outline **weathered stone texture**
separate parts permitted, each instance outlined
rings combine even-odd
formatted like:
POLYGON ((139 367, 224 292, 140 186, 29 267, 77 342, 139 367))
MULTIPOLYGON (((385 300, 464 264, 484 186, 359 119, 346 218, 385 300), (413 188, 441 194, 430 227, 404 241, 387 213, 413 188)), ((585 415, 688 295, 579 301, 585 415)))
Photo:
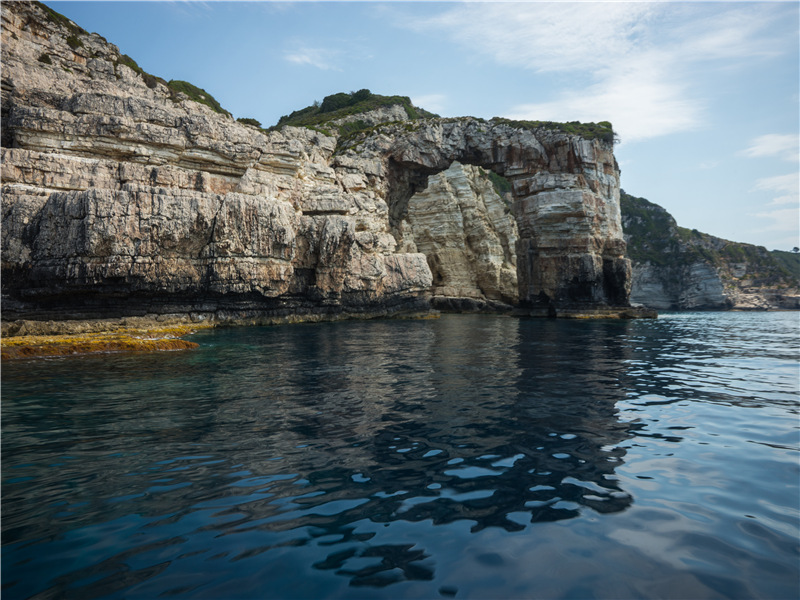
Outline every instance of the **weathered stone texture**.
POLYGON ((203 312, 222 318, 231 315, 342 314, 375 315, 426 307, 429 294, 549 307, 628 305, 630 274, 620 222, 618 172, 610 144, 549 130, 532 131, 470 118, 409 121, 402 107, 388 107, 357 118, 370 124, 392 121, 346 142, 308 129, 289 127, 269 132, 235 122, 123 64, 118 49, 96 34, 80 33, 81 46, 72 49, 66 40, 71 33, 31 2, 2 3, 2 215, 3 317, 67 318, 71 316, 203 312), (495 194, 470 164, 493 170, 513 181, 514 220, 495 194))
POLYGON ((402 226, 403 234, 401 243, 405 248, 425 254, 433 275, 433 291, 434 296, 459 297, 494 300, 516 305, 518 294, 515 247, 518 227, 509 207, 510 200, 504 200, 495 191, 482 169, 454 162, 447 170, 429 177, 427 189, 413 195, 408 202, 407 217, 402 226))

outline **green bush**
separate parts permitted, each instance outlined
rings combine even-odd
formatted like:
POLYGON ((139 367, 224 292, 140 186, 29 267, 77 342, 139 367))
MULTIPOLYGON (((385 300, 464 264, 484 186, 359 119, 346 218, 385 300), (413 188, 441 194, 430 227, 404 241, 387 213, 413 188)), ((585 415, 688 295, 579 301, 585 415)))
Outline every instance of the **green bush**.
POLYGON ((153 89, 157 87, 158 83, 162 84, 167 85, 166 81, 160 77, 154 76, 149 73, 142 71, 141 74, 148 88, 153 89))
POLYGON ((371 127, 370 124, 362 120, 357 120, 342 124, 339 128, 340 135, 344 136, 348 136, 365 130, 371 127))
POLYGON ((121 54, 116 62, 117 65, 121 64, 126 66, 138 73, 141 74, 144 72, 139 66, 134 59, 129 56, 125 54, 121 54))
POLYGON ((344 93, 337 93, 324 98, 319 108, 319 113, 329 113, 351 105, 352 98, 350 94, 344 93))
POLYGON ((253 118, 237 118, 236 121, 248 125, 254 126, 258 128, 261 128, 261 123, 257 120, 253 118))
POLYGON ((50 55, 46 53, 44 53, 39 56, 38 61, 43 63, 46 64, 51 65, 53 64, 50 55))
POLYGON ((57 25, 64 27, 70 31, 73 36, 76 36, 82 34, 88 34, 85 30, 77 25, 65 16, 59 13, 42 3, 37 1, 34 4, 44 11, 48 20, 57 25))
POLYGON ((75 35, 70 35, 66 40, 68 45, 74 50, 84 45, 81 39, 75 35))
POLYGON ((489 178, 492 183, 495 190, 499 196, 503 197, 507 193, 511 192, 512 187, 510 181, 504 177, 492 171, 488 171, 489 178))
POLYGON ((549 129, 561 131, 568 134, 578 135, 586 139, 598 139, 606 143, 612 144, 618 141, 616 134, 613 130, 612 124, 607 121, 602 121, 598 123, 583 123, 576 121, 563 123, 547 121, 523 121, 494 117, 491 121, 498 124, 505 124, 517 128, 532 130, 543 129, 549 129))
POLYGON ((410 119, 437 117, 439 116, 412 105, 410 98, 403 96, 385 96, 374 94, 367 89, 363 89, 349 93, 339 93, 324 97, 323 101, 293 112, 289 115, 282 116, 272 130, 285 125, 304 127, 312 127, 351 115, 359 114, 383 107, 398 105, 403 106, 410 119))
POLYGON ((170 80, 167 85, 174 93, 184 93, 191 100, 206 105, 216 112, 223 114, 230 115, 230 113, 224 109, 214 97, 204 90, 188 82, 180 80, 170 80))
POLYGON ((365 100, 369 100, 368 99, 373 96, 369 89, 362 89, 355 92, 351 92, 351 103, 356 104, 365 100))

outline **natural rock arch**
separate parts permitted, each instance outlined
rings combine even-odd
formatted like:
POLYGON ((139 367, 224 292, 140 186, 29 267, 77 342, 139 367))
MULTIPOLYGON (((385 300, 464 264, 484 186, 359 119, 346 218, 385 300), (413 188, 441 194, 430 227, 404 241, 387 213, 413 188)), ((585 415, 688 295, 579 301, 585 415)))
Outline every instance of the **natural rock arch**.
POLYGON ((366 144, 367 148, 380 153, 386 169, 386 193, 391 225, 395 229, 404 216, 409 200, 415 192, 425 189, 429 176, 447 169, 454 161, 483 167, 511 180, 515 216, 519 230, 517 261, 520 304, 538 314, 549 314, 603 307, 628 307, 630 291, 630 261, 626 258, 619 206, 619 170, 613 155, 613 144, 546 129, 530 130, 490 121, 466 118, 462 119, 427 121, 395 128, 391 135, 376 143, 366 144))

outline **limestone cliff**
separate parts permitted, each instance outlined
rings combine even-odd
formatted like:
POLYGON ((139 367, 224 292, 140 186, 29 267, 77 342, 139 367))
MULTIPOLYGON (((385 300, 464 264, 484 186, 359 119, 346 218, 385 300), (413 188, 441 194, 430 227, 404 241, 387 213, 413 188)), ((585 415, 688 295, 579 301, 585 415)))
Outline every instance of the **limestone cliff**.
POLYGON ((478 307, 484 302, 514 305, 518 303, 518 289, 516 263, 517 226, 510 207, 510 197, 502 198, 496 191, 486 172, 480 168, 454 162, 448 169, 428 178, 428 187, 409 198, 406 218, 400 225, 399 245, 409 251, 419 251, 426 255, 433 275, 433 298, 436 305, 446 307, 455 305, 454 298, 463 305, 465 299, 472 300, 466 304, 478 307))
POLYGON ((800 309, 800 257, 787 252, 769 252, 763 247, 733 242, 680 227, 665 209, 642 198, 637 198, 622 192, 621 199, 623 222, 629 254, 633 262, 633 272, 631 300, 661 310, 726 309, 800 309))
POLYGON ((478 296, 507 303, 517 300, 535 314, 625 310, 629 306, 630 272, 620 220, 618 171, 605 124, 598 135, 538 124, 472 119, 440 119, 408 106, 382 106, 357 117, 332 111, 329 126, 283 127, 269 131, 234 121, 207 93, 182 82, 167 82, 146 73, 111 44, 36 2, 2 3, 2 259, 3 319, 25 318, 54 319, 176 313, 214 319, 332 318, 381 315, 428 308, 430 295, 478 296), (445 184, 436 173, 471 168, 476 165, 503 175, 511 182, 514 223, 509 222, 504 203, 464 176, 445 184), (434 233, 435 191, 449 186, 459 201, 444 211, 440 231, 434 233), (431 270, 438 262, 454 265, 449 271, 431 270))

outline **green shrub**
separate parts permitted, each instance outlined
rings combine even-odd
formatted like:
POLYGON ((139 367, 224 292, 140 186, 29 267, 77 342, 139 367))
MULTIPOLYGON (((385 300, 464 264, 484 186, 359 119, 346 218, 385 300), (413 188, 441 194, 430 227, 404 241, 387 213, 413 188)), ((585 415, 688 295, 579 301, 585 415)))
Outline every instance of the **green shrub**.
POLYGON ((159 83, 167 85, 166 81, 160 77, 154 76, 149 73, 142 71, 141 74, 145 83, 149 89, 155 89, 159 83))
POLYGON ((261 123, 257 120, 253 118, 237 118, 236 121, 248 125, 254 126, 258 128, 261 128, 261 123))
POLYGON ((349 93, 339 93, 324 97, 322 103, 316 102, 309 106, 281 117, 276 125, 271 128, 275 129, 287 125, 304 127, 315 126, 351 115, 359 114, 383 107, 398 105, 403 106, 410 119, 438 117, 438 115, 412 105, 410 98, 403 96, 385 96, 374 94, 367 89, 363 89, 349 93))
POLYGON ((329 113, 351 105, 352 98, 350 94, 344 93, 337 93, 324 98, 319 108, 319 113, 329 113))
POLYGON ((770 254, 783 268, 784 272, 786 272, 797 281, 800 280, 800 254, 786 251, 775 250, 770 252, 770 254))
POLYGON ((369 89, 362 89, 355 92, 351 92, 351 103, 354 104, 367 100, 373 96, 369 89))
POLYGON ((370 124, 362 120, 357 120, 342 124, 339 128, 340 135, 344 136, 348 136, 365 130, 371 127, 370 124))
POLYGON ((504 177, 492 171, 488 171, 489 178, 492 183, 495 190, 500 197, 504 197, 505 194, 511 192, 512 187, 510 181, 504 177))
POLYGON ((491 121, 498 124, 505 124, 512 127, 531 130, 544 129, 558 130, 568 134, 578 135, 586 139, 598 139, 606 143, 612 144, 618 141, 617 137, 610 122, 606 121, 602 121, 598 123, 583 123, 576 121, 563 123, 547 121, 523 121, 494 117, 491 121))
POLYGON ((129 56, 125 54, 121 54, 116 62, 117 65, 121 64, 126 66, 130 68, 136 72, 142 74, 144 71, 139 66, 134 59, 129 56))
POLYGON ((74 37, 81 34, 88 34, 85 30, 77 25, 65 16, 59 13, 42 3, 38 1, 34 3, 45 12, 47 19, 53 23, 69 30, 74 37))
POLYGON ((38 61, 43 63, 46 64, 51 65, 53 64, 50 55, 46 53, 44 53, 39 56, 38 61))
POLYGON ((191 100, 206 105, 216 112, 223 114, 230 115, 230 113, 224 109, 214 97, 204 90, 188 82, 179 80, 170 80, 167 85, 174 93, 184 93, 191 100))
POLYGON ((75 35, 70 35, 66 40, 68 45, 74 50, 84 45, 81 39, 75 35))

